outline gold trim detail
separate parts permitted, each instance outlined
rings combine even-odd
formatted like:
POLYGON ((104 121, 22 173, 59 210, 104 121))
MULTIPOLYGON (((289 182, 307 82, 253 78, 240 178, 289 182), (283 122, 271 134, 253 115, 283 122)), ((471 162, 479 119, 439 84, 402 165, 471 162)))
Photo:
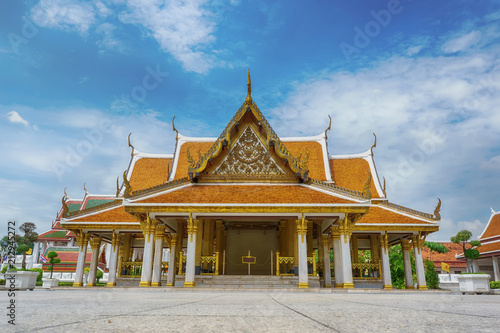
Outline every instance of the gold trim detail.
POLYGON ((184 287, 195 287, 195 282, 185 282, 184 285, 184 287))
POLYGON ((421 285, 416 289, 423 290, 427 290, 428 289, 426 285, 421 285))
POLYGON ((73 285, 73 287, 83 287, 83 283, 79 282, 79 283, 74 282, 73 285))
POLYGON ((352 283, 343 283, 341 288, 348 289, 356 288, 355 287, 353 283, 352 283))
POLYGON ((108 283, 107 282, 106 287, 112 287, 116 286, 116 283, 108 283))
POLYGON ((309 283, 299 283, 298 286, 298 288, 309 288, 309 283))
POLYGON ((152 284, 151 282, 151 287, 160 287, 162 285, 161 282, 153 282, 152 284))
POLYGON ((391 285, 384 285, 384 289, 387 290, 392 290, 393 288, 393 286, 391 285))
POLYGON ((438 203, 434 211, 434 219, 436 220, 440 220, 441 218, 440 214, 441 204, 441 200, 442 199, 438 198, 438 203))
POLYGON ((140 281, 139 286, 140 287, 149 287, 151 286, 151 282, 149 281, 140 281))

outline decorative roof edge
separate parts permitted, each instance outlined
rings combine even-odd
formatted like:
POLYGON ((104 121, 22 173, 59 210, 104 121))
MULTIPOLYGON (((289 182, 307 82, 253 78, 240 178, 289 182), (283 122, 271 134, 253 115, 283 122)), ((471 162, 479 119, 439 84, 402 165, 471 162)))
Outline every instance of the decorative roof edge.
POLYGON ((392 203, 388 201, 380 201, 379 203, 378 201, 378 206, 385 207, 394 211, 402 212, 408 214, 418 217, 424 218, 430 221, 431 222, 435 222, 435 224, 438 220, 434 218, 433 214, 423 212, 408 208, 404 206, 392 203))
POLYGON ((346 188, 341 187, 332 183, 330 183, 312 178, 309 177, 307 181, 303 184, 317 186, 331 191, 340 195, 346 196, 357 200, 370 200, 364 196, 362 192, 348 189, 346 188))
MULTIPOLYGON (((483 239, 482 237, 483 237, 484 234, 489 227, 491 223, 491 222, 495 216, 500 214, 500 211, 496 212, 490 207, 491 211, 491 213, 490 217, 486 226, 481 234, 482 235, 479 235, 478 239, 483 239)), ((490 236, 492 237, 484 238, 485 239, 489 239, 487 238, 496 237, 494 236, 490 236)))
POLYGON ((105 208, 108 208, 121 205, 123 200, 122 198, 115 198, 113 201, 109 202, 99 205, 82 210, 77 211, 67 214, 66 218, 72 218, 86 214, 86 213, 98 211, 105 208))

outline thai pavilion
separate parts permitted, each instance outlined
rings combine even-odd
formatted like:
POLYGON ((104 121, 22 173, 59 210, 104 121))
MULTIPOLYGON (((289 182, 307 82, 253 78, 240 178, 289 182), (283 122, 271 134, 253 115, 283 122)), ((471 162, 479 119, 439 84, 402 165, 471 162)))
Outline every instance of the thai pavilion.
POLYGON ((427 235, 439 230, 439 205, 433 214, 422 213, 389 202, 376 170, 373 158, 373 145, 366 153, 337 156, 328 154, 327 131, 317 136, 285 138, 278 137, 251 97, 251 82, 248 74, 248 89, 246 99, 218 138, 195 138, 181 135, 172 123, 176 136, 174 154, 141 153, 129 143, 132 150, 130 163, 112 201, 105 200, 103 204, 70 212, 65 194, 60 225, 75 234, 80 249, 74 286, 82 286, 85 255, 90 244, 92 255, 88 286, 94 286, 99 248, 103 242, 111 245, 108 286, 112 288, 119 281, 136 276, 137 285, 145 287, 171 286, 200 287, 218 279, 244 277, 249 281, 267 277, 272 284, 283 283, 300 288, 319 287, 351 288, 365 286, 392 289, 388 250, 392 245, 401 244, 404 253, 407 288, 414 288, 409 251, 414 251, 417 283, 418 289, 427 289, 421 250, 427 235), (372 259, 362 262, 357 254, 369 249, 372 259), (142 257, 141 261, 131 259, 139 250, 142 257), (168 257, 162 253, 168 248, 168 257))

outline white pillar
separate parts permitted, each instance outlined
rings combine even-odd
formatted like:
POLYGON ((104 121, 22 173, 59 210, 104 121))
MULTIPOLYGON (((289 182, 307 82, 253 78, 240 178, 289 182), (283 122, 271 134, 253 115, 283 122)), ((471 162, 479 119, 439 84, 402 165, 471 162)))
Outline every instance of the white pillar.
POLYGON ((117 267, 120 242, 120 235, 114 232, 113 232, 109 264, 109 271, 108 280, 106 286, 107 287, 114 287, 116 284, 117 267))
POLYGON ((390 269, 389 254, 388 235, 386 234, 381 236, 381 256, 382 274, 384 289, 392 289, 391 271, 390 269))
POLYGON ((340 288, 342 287, 344 282, 343 275, 343 265, 342 248, 341 244, 340 235, 336 234, 333 235, 334 260, 335 282, 335 288, 340 288))
POLYGON ((98 262, 99 252, 100 247, 101 243, 101 238, 99 237, 95 237, 94 235, 90 241, 91 248, 92 252, 92 254, 89 272, 89 279, 86 286, 91 287, 96 285, 96 278, 98 262))
POLYGON ((493 256, 491 259, 492 259, 493 270, 494 274, 494 281, 500 281, 500 271, 499 266, 498 257, 493 256))
POLYGON ((187 232, 188 230, 187 247, 186 269, 184 287, 195 287, 195 260, 196 244, 196 240, 198 228, 198 220, 190 218, 188 222, 187 232))
POLYGON ((332 286, 331 272, 330 259, 330 255, 329 251, 330 247, 330 239, 329 235, 322 235, 323 239, 322 238, 323 244, 323 265, 324 287, 327 288, 331 288, 332 286))
POLYGON ((146 287, 151 286, 152 270, 153 253, 154 245, 154 227, 149 229, 144 236, 145 237, 144 242, 143 262, 142 267, 141 276, 141 280, 139 284, 140 287, 146 287))
POLYGON ((155 242, 155 249, 153 269, 151 286, 156 287, 161 286, 161 273, 162 265, 163 243, 163 239, 165 235, 165 225, 156 225, 155 242))
POLYGON ((401 243, 403 254, 404 267, 405 275, 406 289, 414 289, 413 282, 413 276, 412 271, 410 254, 411 246, 409 242, 409 240, 403 240, 401 243))
POLYGON ((298 249, 299 273, 299 281, 298 288, 309 288, 308 277, 307 247, 307 232, 308 228, 306 219, 296 220, 297 225, 298 249))
POLYGON ((177 234, 172 234, 171 237, 170 247, 169 262, 167 280, 166 286, 173 286, 175 285, 176 265, 176 256, 177 238, 177 234))
POLYGON ((33 265, 33 264, 37 264, 39 261, 39 257, 40 253, 39 251, 40 247, 40 243, 35 241, 33 249, 33 254, 32 267, 33 265))
POLYGON ((354 288, 352 273, 351 255, 349 238, 349 234, 340 234, 340 241, 342 257, 343 273, 343 279, 342 288, 354 288))
POLYGON ((77 264, 74 282, 73 285, 75 287, 83 287, 83 281, 84 267, 86 259, 88 240, 89 239, 88 234, 81 233, 76 236, 76 239, 79 247, 79 251, 77 264))
POLYGON ((414 249, 415 265, 416 269, 417 281, 417 288, 420 289, 427 289, 426 283, 425 272, 422 255, 421 251, 422 247, 415 246, 414 249))

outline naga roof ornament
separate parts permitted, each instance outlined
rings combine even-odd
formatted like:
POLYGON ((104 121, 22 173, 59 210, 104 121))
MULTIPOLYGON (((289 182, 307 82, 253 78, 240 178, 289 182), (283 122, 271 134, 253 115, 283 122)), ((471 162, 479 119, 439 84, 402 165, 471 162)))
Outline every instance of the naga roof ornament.
POLYGON ((438 203, 434 211, 434 220, 440 220, 441 218, 440 214, 441 202, 440 198, 438 198, 438 203))
POLYGON ((325 135, 325 140, 329 139, 328 138, 327 133, 330 129, 331 130, 332 119, 330 115, 328 115, 329 119, 329 125, 326 129, 324 133, 325 135))
POLYGON ((172 120, 172 129, 175 133, 176 131, 176 140, 178 139, 179 133, 175 126, 174 122, 175 118, 175 115, 172 120))

